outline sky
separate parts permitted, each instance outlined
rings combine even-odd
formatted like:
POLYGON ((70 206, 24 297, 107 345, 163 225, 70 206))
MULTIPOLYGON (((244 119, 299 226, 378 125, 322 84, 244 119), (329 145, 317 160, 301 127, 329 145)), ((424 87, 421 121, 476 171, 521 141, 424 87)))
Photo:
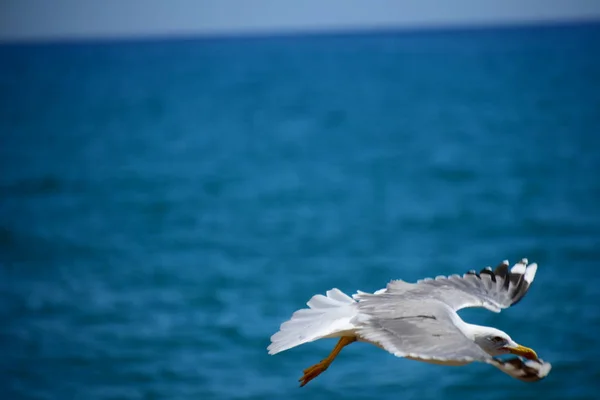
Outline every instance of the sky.
POLYGON ((372 0, 145 0, 0 0, 0 41, 84 38, 189 35, 199 34, 206 35, 361 29, 380 28, 403 28, 499 24, 531 22, 587 20, 600 20, 600 0, 372 0))

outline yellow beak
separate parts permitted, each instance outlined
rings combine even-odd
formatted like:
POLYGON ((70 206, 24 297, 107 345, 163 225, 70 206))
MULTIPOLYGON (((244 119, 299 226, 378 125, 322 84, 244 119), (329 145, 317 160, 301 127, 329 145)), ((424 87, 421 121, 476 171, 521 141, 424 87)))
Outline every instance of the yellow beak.
POLYGON ((530 360, 538 360, 538 356, 534 350, 527 347, 523 346, 517 344, 516 346, 506 346, 505 348, 512 354, 518 355, 530 360))

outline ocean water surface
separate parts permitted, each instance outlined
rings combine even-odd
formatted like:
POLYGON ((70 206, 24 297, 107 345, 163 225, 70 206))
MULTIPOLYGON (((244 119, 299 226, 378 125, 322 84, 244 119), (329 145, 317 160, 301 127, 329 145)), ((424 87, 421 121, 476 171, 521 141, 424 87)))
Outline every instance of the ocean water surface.
POLYGON ((583 26, 287 37, 10 45, 0 45, 0 396, 4 399, 466 399, 599 399, 600 376, 600 26, 583 26), (554 365, 548 378, 532 385, 517 381, 487 365, 444 367, 404 360, 362 343, 346 348, 328 371, 302 389, 297 382, 303 369, 322 359, 336 343, 330 340, 316 342, 270 357, 266 350, 271 334, 314 294, 336 287, 347 292, 378 290, 392 278, 409 280, 463 272, 525 257, 540 264, 536 280, 523 302, 499 314, 471 309, 462 314, 470 322, 497 326, 554 365))

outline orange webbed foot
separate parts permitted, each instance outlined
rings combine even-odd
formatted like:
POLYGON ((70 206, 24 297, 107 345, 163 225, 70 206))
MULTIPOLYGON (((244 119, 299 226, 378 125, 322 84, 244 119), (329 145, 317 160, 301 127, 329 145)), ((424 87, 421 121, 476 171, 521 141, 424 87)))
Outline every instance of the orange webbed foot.
POLYGON ((301 382, 300 386, 302 387, 315 378, 323 372, 329 367, 329 363, 325 360, 324 360, 304 370, 304 375, 298 380, 301 382))
POLYGON ((353 336, 350 337, 342 337, 338 342, 328 357, 316 364, 304 370, 304 375, 298 380, 301 382, 300 386, 303 387, 310 381, 315 378, 326 370, 330 365, 342 349, 344 347, 352 343, 358 339, 353 336))

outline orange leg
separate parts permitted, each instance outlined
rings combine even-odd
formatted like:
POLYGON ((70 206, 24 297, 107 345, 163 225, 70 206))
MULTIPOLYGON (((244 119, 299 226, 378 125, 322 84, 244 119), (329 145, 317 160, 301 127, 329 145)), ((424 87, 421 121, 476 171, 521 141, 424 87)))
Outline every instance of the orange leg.
POLYGON ((301 382, 300 386, 302 387, 310 381, 315 378, 327 369, 336 357, 344 347, 352 343, 358 339, 354 337, 345 336, 340 338, 340 339, 328 357, 316 364, 304 370, 304 375, 298 380, 301 382))

